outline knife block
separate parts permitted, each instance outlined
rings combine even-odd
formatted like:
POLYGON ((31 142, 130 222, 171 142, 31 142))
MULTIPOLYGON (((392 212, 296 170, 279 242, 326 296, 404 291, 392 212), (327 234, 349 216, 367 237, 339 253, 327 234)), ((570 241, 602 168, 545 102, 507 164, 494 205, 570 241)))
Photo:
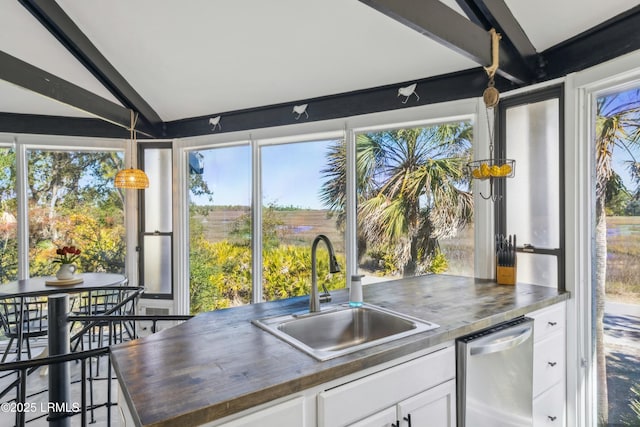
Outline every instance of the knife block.
POLYGON ((496 266, 496 280, 498 284, 505 285, 515 285, 517 280, 517 264, 514 264, 514 266, 496 266))

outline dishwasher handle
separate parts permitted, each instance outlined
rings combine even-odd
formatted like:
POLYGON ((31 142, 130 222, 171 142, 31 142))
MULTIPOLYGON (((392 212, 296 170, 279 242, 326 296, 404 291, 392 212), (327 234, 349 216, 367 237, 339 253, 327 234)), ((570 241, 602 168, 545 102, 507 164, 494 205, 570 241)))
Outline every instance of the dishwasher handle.
POLYGON ((487 354, 509 350, 510 349, 516 347, 526 341, 533 334, 533 326, 531 324, 523 326, 509 329, 497 334, 492 334, 482 339, 479 339, 469 345, 469 352, 470 356, 487 354))

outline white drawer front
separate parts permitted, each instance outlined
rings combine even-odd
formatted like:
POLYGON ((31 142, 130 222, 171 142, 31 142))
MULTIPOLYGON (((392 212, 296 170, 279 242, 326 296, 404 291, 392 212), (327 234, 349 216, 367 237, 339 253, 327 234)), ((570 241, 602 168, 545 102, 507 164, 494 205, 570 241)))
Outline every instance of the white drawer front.
POLYGON ((538 395, 555 384, 560 382, 564 383, 565 371, 565 346, 564 333, 560 331, 535 344, 533 361, 534 365, 533 370, 533 393, 534 397, 538 395))
POLYGON ((366 377, 318 394, 318 427, 335 427, 348 425, 369 415, 394 405, 398 402, 455 377, 455 356, 454 347, 452 346, 371 375, 366 377))
POLYGON ((566 304, 563 302, 529 314, 527 316, 534 319, 534 341, 539 341, 559 330, 564 329, 566 321, 566 304))
POLYGON ((565 393, 564 384, 560 383, 545 392, 533 401, 533 427, 560 427, 564 426, 565 420, 565 393))

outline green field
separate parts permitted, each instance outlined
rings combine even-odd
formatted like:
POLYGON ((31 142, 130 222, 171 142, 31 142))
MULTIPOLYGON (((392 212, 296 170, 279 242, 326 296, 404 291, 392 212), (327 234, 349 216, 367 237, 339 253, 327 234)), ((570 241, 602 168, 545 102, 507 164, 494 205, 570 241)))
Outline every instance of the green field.
MULTIPOLYGON (((328 236, 339 254, 344 254, 345 250, 343 234, 337 230, 335 217, 331 216, 328 210, 286 209, 276 211, 277 218, 283 223, 278 227, 281 244, 305 246, 310 245, 316 235, 323 234, 328 236)), ((471 226, 461 231, 456 237, 441 242, 441 248, 449 263, 448 274, 473 275, 473 227, 471 226)), ((203 224, 203 232, 206 239, 212 242, 230 238, 230 234, 239 218, 249 213, 249 207, 220 207, 211 208, 207 216, 195 215, 193 219, 203 224)))
POLYGON ((640 216, 625 216, 623 217, 607 217, 607 278, 606 289, 607 297, 619 301, 640 303, 640 216))
MULTIPOLYGON (((317 234, 325 234, 332 242, 337 252, 344 253, 344 236, 336 228, 336 219, 330 216, 330 211, 320 210, 294 209, 292 210, 278 210, 276 214, 282 225, 278 226, 278 234, 281 239, 281 243, 287 245, 310 245, 317 234)), ((218 241, 230 238, 230 234, 239 218, 250 212, 249 207, 217 207, 208 213, 206 217, 202 215, 195 215, 193 219, 200 222, 204 225, 204 236, 209 241, 218 241)))

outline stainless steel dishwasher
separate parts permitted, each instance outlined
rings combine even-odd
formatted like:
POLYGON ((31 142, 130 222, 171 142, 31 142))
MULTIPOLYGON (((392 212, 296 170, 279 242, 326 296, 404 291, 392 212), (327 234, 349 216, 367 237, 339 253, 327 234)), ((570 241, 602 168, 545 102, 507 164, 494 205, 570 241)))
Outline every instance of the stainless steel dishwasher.
POLYGON ((458 427, 491 427, 532 426, 532 388, 533 366, 533 319, 522 317, 485 330, 457 339, 457 367, 458 427))

